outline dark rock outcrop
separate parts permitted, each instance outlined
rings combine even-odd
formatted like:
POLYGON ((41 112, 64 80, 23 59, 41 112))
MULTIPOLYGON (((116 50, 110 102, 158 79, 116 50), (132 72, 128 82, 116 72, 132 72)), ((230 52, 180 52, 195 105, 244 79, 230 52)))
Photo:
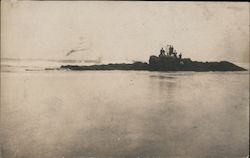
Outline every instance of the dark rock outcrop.
POLYGON ((75 70, 138 70, 159 71, 243 71, 247 70, 234 64, 226 61, 214 62, 205 62, 193 61, 189 58, 182 58, 182 54, 181 53, 177 56, 178 53, 174 49, 174 47, 170 45, 168 51, 163 49, 163 47, 160 51, 160 55, 158 56, 150 56, 149 61, 149 63, 144 62, 136 62, 132 64, 127 64, 123 63, 119 64, 94 65, 88 66, 68 65, 64 65, 60 67, 60 69, 75 70))
POLYGON ((206 62, 192 61, 191 59, 187 58, 182 59, 169 57, 161 57, 151 56, 149 62, 149 66, 150 70, 161 71, 242 71, 247 70, 234 64, 226 61, 214 62, 206 62))
POLYGON ((59 68, 61 69, 74 70, 138 70, 159 71, 244 71, 247 70, 234 64, 226 61, 216 62, 204 62, 192 61, 189 59, 182 59, 179 64, 177 61, 172 61, 168 59, 159 59, 152 56, 150 58, 149 65, 148 63, 136 62, 138 63, 128 64, 123 63, 121 64, 117 64, 97 65, 86 66, 70 65, 63 65, 59 68))
POLYGON ((130 64, 124 64, 126 63, 119 64, 115 64, 99 65, 84 66, 72 65, 63 65, 62 64, 61 69, 76 70, 149 70, 149 65, 147 63, 137 62, 136 63, 130 64))

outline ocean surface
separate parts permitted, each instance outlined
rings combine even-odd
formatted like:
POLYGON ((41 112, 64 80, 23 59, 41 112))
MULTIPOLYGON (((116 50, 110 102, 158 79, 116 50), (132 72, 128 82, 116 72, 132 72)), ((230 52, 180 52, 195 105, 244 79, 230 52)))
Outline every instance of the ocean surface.
POLYGON ((177 157, 247 157, 249 150, 249 71, 241 72, 158 72, 136 71, 45 71, 39 68, 34 71, 26 71, 26 67, 7 65, 1 72, 1 113, 0 158, 74 158, 97 157, 177 157))

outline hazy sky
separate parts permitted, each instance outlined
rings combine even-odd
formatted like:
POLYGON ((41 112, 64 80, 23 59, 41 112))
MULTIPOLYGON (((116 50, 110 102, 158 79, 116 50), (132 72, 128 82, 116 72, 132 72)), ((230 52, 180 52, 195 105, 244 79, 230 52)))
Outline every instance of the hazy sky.
POLYGON ((103 60, 116 61, 121 61, 138 60, 147 61, 150 55, 158 55, 161 47, 168 44, 173 44, 178 52, 182 52, 183 57, 189 57, 195 60, 209 61, 214 60, 226 60, 240 62, 249 61, 249 2, 203 2, 144 2, 140 1, 136 2, 121 2, 108 1, 104 2, 78 1, 67 2, 63 1, 1 1, 1 57, 26 58, 67 59, 93 59, 102 56, 103 60), (66 56, 67 52, 73 49, 82 49, 82 50, 66 56))

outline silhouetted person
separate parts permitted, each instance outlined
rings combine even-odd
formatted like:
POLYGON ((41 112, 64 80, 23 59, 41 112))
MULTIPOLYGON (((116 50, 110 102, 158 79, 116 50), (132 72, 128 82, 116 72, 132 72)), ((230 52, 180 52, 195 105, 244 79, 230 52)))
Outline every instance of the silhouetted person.
POLYGON ((173 54, 173 50, 174 50, 173 46, 170 45, 169 50, 169 55, 171 56, 173 54))
POLYGON ((160 51, 160 56, 164 56, 165 55, 165 51, 162 47, 160 51))
POLYGON ((174 53, 174 57, 177 58, 177 53, 174 53))
POLYGON ((180 60, 182 58, 182 54, 180 52, 179 57, 180 60))

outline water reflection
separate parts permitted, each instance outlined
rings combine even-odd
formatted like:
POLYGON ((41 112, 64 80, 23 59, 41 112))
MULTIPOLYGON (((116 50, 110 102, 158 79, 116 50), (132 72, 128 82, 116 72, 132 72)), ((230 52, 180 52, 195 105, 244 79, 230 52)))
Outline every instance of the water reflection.
POLYGON ((98 72, 68 72, 47 74, 43 72, 28 74, 6 74, 2 76, 3 81, 1 86, 7 90, 1 96, 2 107, 1 111, 2 145, 1 150, 4 158, 21 157, 29 158, 36 157, 46 158, 55 157, 158 157, 183 157, 187 156, 194 157, 210 157, 243 156, 248 154, 248 140, 249 116, 248 112, 249 108, 248 75, 243 74, 193 73, 164 73, 152 72, 100 71, 98 72))

